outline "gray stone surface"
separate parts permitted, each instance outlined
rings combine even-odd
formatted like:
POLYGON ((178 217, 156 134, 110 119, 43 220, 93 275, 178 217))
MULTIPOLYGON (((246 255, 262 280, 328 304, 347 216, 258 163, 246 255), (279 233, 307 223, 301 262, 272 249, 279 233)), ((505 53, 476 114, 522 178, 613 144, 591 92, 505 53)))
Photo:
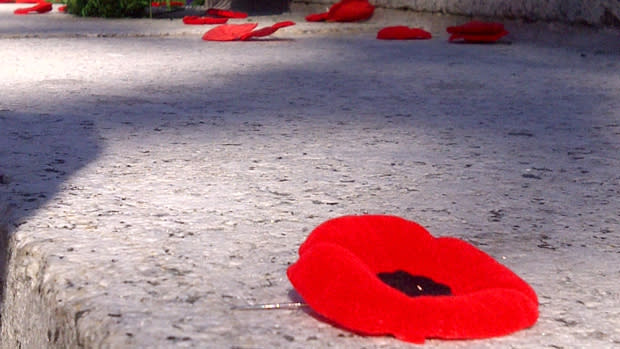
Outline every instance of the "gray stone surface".
POLYGON ((233 312, 230 306, 296 299, 284 271, 297 258, 296 249, 315 225, 343 214, 382 213, 398 215, 420 222, 437 236, 457 236, 473 243, 519 274, 534 287, 540 298, 540 320, 533 328, 500 338, 469 342, 427 341, 429 348, 612 348, 620 345, 620 293, 616 284, 620 273, 620 85, 618 32, 555 25, 507 23, 512 35, 502 44, 488 46, 448 44, 442 26, 464 20, 445 16, 420 16, 380 10, 370 23, 345 25, 302 23, 303 11, 284 16, 250 18, 264 24, 291 18, 300 23, 263 42, 210 43, 199 40, 206 27, 185 27, 178 21, 80 20, 54 13, 43 16, 13 17, 14 5, 0 5, 0 172, 8 179, 0 184, 0 198, 13 206, 2 320, 2 348, 118 348, 143 347, 250 348, 405 348, 413 346, 387 337, 365 338, 337 329, 303 311, 233 312), (373 39, 379 26, 387 24, 418 23, 434 31, 435 39, 421 42, 386 42, 373 39))
MULTIPOLYGON (((495 17, 533 21, 556 21, 574 23, 586 23, 592 25, 605 25, 620 26, 620 0, 551 0, 547 1, 531 0, 457 0, 371 0, 370 2, 377 6, 396 9, 407 9, 419 11, 471 16, 495 17)), ((330 0, 293 0, 294 2, 323 4, 328 5, 337 2, 330 0)))

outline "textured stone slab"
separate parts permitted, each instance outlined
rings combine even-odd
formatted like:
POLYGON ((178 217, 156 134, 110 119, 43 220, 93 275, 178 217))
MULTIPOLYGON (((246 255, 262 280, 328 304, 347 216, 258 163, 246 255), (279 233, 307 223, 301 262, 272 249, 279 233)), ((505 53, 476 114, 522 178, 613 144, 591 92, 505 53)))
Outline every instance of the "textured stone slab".
MULTIPOLYGON (((313 227, 327 219, 343 214, 388 213, 416 220, 438 236, 452 235, 468 240, 514 270, 535 288, 541 300, 541 319, 535 327, 512 336, 475 342, 428 341, 429 348, 497 348, 586 347, 611 348, 620 344, 618 288, 619 264, 620 108, 619 50, 608 32, 579 29, 555 34, 536 25, 511 26, 512 45, 448 45, 442 33, 444 22, 436 23, 436 39, 422 42, 384 42, 374 39, 377 26, 390 22, 387 15, 362 25, 301 26, 274 36, 279 40, 227 44, 202 42, 197 32, 174 32, 175 21, 135 22, 129 34, 112 37, 71 35, 71 26, 50 25, 49 36, 0 39, 0 69, 0 172, 8 178, 0 183, 0 199, 14 206, 2 321, 1 347, 116 348, 150 347, 299 348, 406 348, 411 346, 390 338, 359 337, 326 324, 302 310, 273 312, 232 311, 231 306, 296 299, 284 271, 297 257, 296 249, 313 227)), ((117 31, 117 21, 88 21, 94 33, 117 31)), ((29 16, 27 24, 43 19, 29 16)))
MULTIPOLYGON (((488 0, 482 1, 474 0, 375 0, 370 2, 376 6, 400 9, 469 16, 501 17, 511 19, 521 19, 531 21, 556 21, 574 23, 586 23, 592 25, 603 25, 620 26, 620 3, 616 0, 596 0, 592 1, 574 0, 553 0, 549 1, 527 0, 488 0)), ((331 4, 335 2, 330 0, 305 0, 298 2, 308 3, 331 4)))

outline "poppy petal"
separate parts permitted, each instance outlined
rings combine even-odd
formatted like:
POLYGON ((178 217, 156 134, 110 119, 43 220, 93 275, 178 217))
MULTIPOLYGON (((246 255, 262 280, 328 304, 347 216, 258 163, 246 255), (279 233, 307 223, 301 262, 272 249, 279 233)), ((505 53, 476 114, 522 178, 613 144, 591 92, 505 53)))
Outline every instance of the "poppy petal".
POLYGON ((244 35, 250 32, 255 29, 258 24, 256 23, 247 23, 243 24, 226 24, 220 25, 206 32, 202 37, 203 40, 208 41, 233 41, 238 40, 244 35))
POLYGON ((292 21, 283 21, 281 22, 275 23, 275 24, 271 26, 277 29, 278 29, 286 27, 295 25, 296 23, 292 21))
POLYGON ((242 40, 248 40, 253 37, 262 37, 270 35, 277 31, 278 29, 294 25, 295 23, 291 21, 283 21, 285 22, 280 22, 268 27, 263 28, 256 30, 250 32, 241 36, 239 39, 242 40))
POLYGON ((393 216, 369 216, 340 217, 321 224, 310 234, 299 250, 300 259, 286 271, 291 283, 304 299, 315 311, 343 327, 362 334, 375 335, 391 334, 402 340, 420 343, 426 338, 461 339, 484 338, 503 335, 534 325, 538 317, 538 301, 535 291, 513 272, 467 242, 451 237, 435 238, 417 223, 393 216), (377 275, 381 273, 391 273, 399 270, 448 286, 451 295, 423 295, 412 297, 385 283, 377 275))
POLYGON ((370 4, 367 0, 342 0, 334 5, 333 4, 329 11, 326 20, 332 22, 352 22, 366 20, 372 16, 374 12, 374 6, 370 4))
POLYGON ((213 16, 229 18, 239 18, 239 19, 248 17, 248 13, 228 10, 221 9, 211 8, 206 11, 206 14, 213 16))
POLYGON ((420 28, 410 28, 406 26, 389 26, 391 27, 386 27, 380 30, 377 35, 377 39, 388 40, 403 40, 426 39, 432 39, 432 34, 420 28))
POLYGON ((189 16, 184 16, 183 19, 183 23, 189 25, 195 25, 216 24, 223 24, 227 22, 229 18, 217 18, 211 17, 189 16))
POLYGON ((52 10, 52 4, 47 2, 38 2, 37 4, 31 7, 23 8, 21 8, 14 10, 14 14, 18 15, 22 15, 27 14, 34 12, 40 13, 44 13, 48 12, 52 10))

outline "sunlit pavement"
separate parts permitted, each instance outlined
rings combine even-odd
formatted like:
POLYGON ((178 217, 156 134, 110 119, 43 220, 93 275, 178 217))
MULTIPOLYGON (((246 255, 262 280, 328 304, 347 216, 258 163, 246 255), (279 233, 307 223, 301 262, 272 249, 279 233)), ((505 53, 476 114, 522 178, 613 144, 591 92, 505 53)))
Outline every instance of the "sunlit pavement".
POLYGON ((0 172, 10 180, 0 185, 0 197, 14 206, 6 292, 2 313, 2 347, 77 347, 392 348, 411 346, 389 337, 361 337, 331 326, 304 311, 232 311, 232 306, 296 299, 284 272, 297 258, 297 247, 318 223, 346 214, 386 213, 418 221, 437 236, 455 236, 469 241, 515 271, 538 291, 541 318, 533 328, 500 338, 476 341, 427 341, 426 348, 610 348, 620 345, 620 294, 616 283, 620 275, 620 45, 617 32, 541 24, 507 26, 512 34, 500 45, 449 45, 441 28, 459 18, 402 15, 390 21, 389 12, 379 12, 377 22, 320 27, 303 22, 303 13, 253 18, 266 25, 293 17, 299 26, 280 30, 271 40, 227 43, 203 42, 199 36, 208 29, 184 26, 180 20, 83 20, 60 14, 13 16, 16 5, 0 5, 0 172), (436 37, 430 41, 386 42, 374 39, 377 27, 401 23, 426 23, 436 37))

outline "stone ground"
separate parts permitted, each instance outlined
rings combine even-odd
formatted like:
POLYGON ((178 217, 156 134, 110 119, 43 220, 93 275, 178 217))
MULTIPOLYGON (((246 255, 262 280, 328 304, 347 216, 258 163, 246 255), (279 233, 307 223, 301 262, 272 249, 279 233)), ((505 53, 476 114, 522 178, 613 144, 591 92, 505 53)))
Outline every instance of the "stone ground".
POLYGON ((405 348, 414 346, 388 337, 363 338, 333 327, 302 311, 232 311, 231 306, 296 300, 284 271, 297 258, 297 247, 318 223, 344 214, 389 213, 420 222, 436 236, 455 236, 469 241, 508 266, 534 287, 540 298, 540 320, 534 327, 503 338, 474 341, 427 341, 428 348, 611 348, 620 345, 620 155, 620 35, 618 31, 507 22, 511 36, 497 46, 448 44, 442 26, 464 22, 465 18, 440 17, 382 11, 368 24, 303 24, 303 13, 249 18, 265 24, 292 18, 300 25, 282 30, 270 40, 240 43, 210 43, 199 40, 205 28, 183 26, 180 20, 81 20, 63 14, 17 17, 11 11, 19 5, 0 5, 0 196, 12 206, 2 321, 2 347, 34 347, 405 348), (387 42, 375 40, 376 29, 386 23, 422 25, 433 31, 434 40, 418 42, 387 42))

